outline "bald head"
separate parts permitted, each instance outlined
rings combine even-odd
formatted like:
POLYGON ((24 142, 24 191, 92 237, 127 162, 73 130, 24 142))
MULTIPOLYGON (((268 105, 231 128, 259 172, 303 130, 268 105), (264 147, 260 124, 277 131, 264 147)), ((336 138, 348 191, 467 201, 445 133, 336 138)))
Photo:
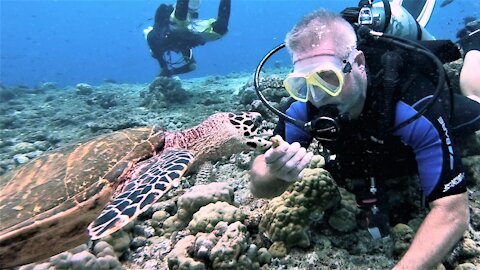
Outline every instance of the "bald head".
POLYGON ((338 14, 322 9, 307 15, 298 23, 294 27, 287 35, 285 40, 287 48, 292 55, 294 62, 315 55, 317 51, 322 49, 333 50, 336 55, 342 58, 347 56, 356 46, 356 35, 351 25, 338 14))

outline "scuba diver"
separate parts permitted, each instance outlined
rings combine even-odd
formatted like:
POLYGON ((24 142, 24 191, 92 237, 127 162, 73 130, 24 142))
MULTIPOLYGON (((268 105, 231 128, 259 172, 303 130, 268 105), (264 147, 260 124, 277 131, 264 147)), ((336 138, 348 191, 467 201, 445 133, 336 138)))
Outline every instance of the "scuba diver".
POLYGON ((199 12, 200 0, 177 0, 175 8, 171 5, 162 4, 157 8, 153 27, 151 26, 144 30, 144 34, 150 48, 152 57, 156 58, 161 68, 159 76, 163 76, 170 77, 177 74, 186 73, 196 69, 196 62, 193 56, 192 48, 203 45, 207 42, 219 39, 227 33, 230 13, 231 0, 220 0, 218 11, 218 17, 205 20, 198 20, 199 12), (179 53, 181 59, 173 59, 179 53))
MULTIPOLYGON (((294 182, 302 178, 304 170, 314 155, 306 150, 315 138, 323 147, 325 162, 324 167, 340 186, 348 187, 355 196, 358 205, 367 214, 368 230, 373 237, 378 239, 388 236, 390 214, 387 195, 382 187, 392 178, 407 175, 418 174, 424 198, 429 204, 430 210, 416 233, 411 246, 393 269, 428 269, 435 268, 463 235, 469 224, 468 198, 466 190, 467 177, 462 166, 458 139, 471 134, 480 128, 480 103, 459 94, 451 92, 442 63, 462 57, 456 45, 449 41, 415 41, 386 34, 384 25, 374 31, 375 24, 371 3, 362 0, 358 8, 344 10, 341 15, 324 10, 319 10, 307 15, 287 34, 285 44, 274 49, 260 62, 255 75, 255 87, 262 102, 280 118, 274 133, 286 140, 254 159, 250 174, 250 190, 255 197, 271 198, 281 194, 294 182), (284 113, 271 106, 262 94, 259 87, 259 76, 262 66, 269 56, 283 47, 287 48, 292 58, 294 69, 284 80, 284 87, 293 101, 284 113)), ((392 14, 387 7, 389 1, 383 1, 386 13, 392 14)), ((471 39, 480 40, 480 35, 470 35, 471 39)), ((479 46, 468 48, 479 51, 479 46)))

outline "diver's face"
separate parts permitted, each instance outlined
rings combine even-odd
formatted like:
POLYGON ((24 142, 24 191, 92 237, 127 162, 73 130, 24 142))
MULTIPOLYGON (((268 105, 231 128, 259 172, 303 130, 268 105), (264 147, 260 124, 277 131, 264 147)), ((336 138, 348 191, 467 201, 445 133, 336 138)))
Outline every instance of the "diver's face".
MULTIPOLYGON (((349 58, 350 58, 351 70, 343 74, 343 84, 341 90, 338 95, 332 95, 318 88, 312 88, 308 96, 308 101, 318 108, 327 105, 335 105, 338 109, 340 113, 349 113, 352 118, 357 118, 361 113, 365 101, 367 84, 367 76, 365 70, 365 61, 363 53, 360 51, 354 50, 349 58)), ((295 70, 301 70, 306 66, 314 66, 317 62, 319 66, 325 65, 325 61, 330 61, 335 58, 333 48, 329 48, 327 43, 325 48, 317 48, 319 53, 314 56, 300 60, 295 63, 295 70)))

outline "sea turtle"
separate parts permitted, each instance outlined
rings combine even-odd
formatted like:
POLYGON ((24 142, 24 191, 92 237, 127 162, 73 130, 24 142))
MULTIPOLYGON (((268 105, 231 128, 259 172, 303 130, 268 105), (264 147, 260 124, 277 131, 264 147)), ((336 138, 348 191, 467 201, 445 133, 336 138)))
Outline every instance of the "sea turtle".
POLYGON ((170 132, 154 127, 131 128, 100 136, 87 141, 58 149, 42 156, 0 178, 0 268, 17 266, 41 260, 74 247, 91 239, 98 239, 117 231, 147 209, 171 188, 179 185, 181 177, 186 171, 205 161, 228 155, 254 147, 266 149, 271 144, 258 133, 259 113, 251 112, 242 113, 216 113, 197 126, 178 132, 170 132))

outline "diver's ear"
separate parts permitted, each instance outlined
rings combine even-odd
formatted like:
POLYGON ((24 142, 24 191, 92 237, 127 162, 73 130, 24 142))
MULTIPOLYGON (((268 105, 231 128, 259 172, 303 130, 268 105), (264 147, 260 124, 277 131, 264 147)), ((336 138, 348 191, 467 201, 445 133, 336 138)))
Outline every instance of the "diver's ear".
POLYGON ((365 66, 365 57, 363 52, 359 50, 358 49, 354 58, 354 62, 358 64, 360 66, 365 66))

